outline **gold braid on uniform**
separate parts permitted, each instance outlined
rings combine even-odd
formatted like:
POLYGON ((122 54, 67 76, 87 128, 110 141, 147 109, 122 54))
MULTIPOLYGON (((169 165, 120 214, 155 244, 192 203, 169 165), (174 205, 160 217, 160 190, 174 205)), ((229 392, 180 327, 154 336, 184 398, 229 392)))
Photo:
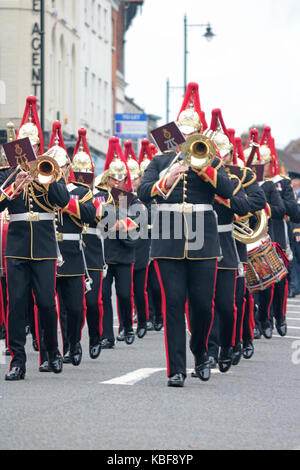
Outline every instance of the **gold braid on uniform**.
POLYGON ((249 186, 254 183, 257 179, 256 174, 250 169, 246 167, 246 168, 242 169, 244 170, 244 174, 242 178, 241 177, 241 181, 242 183, 244 188, 248 187, 249 186), (251 180, 245 183, 244 182, 246 178, 248 170, 249 171, 251 172, 253 177, 252 178, 251 180))

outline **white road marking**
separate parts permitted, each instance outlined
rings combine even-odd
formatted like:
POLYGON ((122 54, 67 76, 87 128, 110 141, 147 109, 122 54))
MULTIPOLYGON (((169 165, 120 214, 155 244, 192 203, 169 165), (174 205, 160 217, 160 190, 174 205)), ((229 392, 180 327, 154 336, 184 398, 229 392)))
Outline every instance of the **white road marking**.
POLYGON ((287 320, 296 321, 300 321, 300 318, 297 318, 287 317, 287 320))
POLYGON ((273 333, 272 337, 275 338, 294 339, 300 339, 300 337, 298 336, 285 336, 283 337, 279 335, 274 335, 273 333))
MULTIPOLYGON (((155 373, 164 371, 168 370, 165 368, 142 368, 144 369, 139 369, 118 377, 105 381, 99 382, 99 384, 120 385, 127 385, 131 386, 136 384, 136 383, 149 377, 155 373)), ((211 374, 216 374, 220 373, 219 369, 211 369, 211 374)), ((187 369, 187 374, 191 374, 193 371, 193 369, 187 369)), ((229 373, 231 372, 226 372, 229 373)))
POLYGON ((98 382, 102 384, 121 385, 133 385, 142 380, 147 378, 153 374, 157 372, 167 370, 163 368, 144 368, 142 369, 138 369, 125 375, 114 378, 107 381, 100 382, 98 382))

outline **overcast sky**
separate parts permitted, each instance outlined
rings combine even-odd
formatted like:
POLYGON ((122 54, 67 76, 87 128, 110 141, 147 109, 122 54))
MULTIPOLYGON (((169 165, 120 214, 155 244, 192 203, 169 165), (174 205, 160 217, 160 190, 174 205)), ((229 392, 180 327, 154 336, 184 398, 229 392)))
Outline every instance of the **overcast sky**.
MULTIPOLYGON (((128 84, 126 94, 149 113, 162 116, 161 126, 166 120, 166 81, 169 77, 171 87, 183 86, 184 32, 183 21, 186 12, 188 24, 206 24, 210 22, 216 36, 210 43, 204 38, 205 28, 189 26, 188 31, 188 51, 187 82, 194 81, 199 84, 201 106, 210 124, 211 110, 218 107, 222 109, 226 126, 234 128, 238 136, 254 124, 265 124, 271 126, 278 147, 284 147, 293 139, 300 138, 300 1, 294 0, 145 0, 142 12, 135 17, 132 25, 126 35, 125 62, 125 78, 128 84)), ((170 89, 170 121, 176 119, 181 106, 183 95, 182 89, 170 89)))

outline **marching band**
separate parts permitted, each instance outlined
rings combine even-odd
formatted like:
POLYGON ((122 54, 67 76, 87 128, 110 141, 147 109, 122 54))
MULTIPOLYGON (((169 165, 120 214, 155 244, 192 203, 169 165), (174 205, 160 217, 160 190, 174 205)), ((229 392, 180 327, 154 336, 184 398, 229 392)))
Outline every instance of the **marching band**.
POLYGON ((94 360, 100 356, 101 350, 114 348, 117 340, 132 346, 136 336, 141 340, 151 330, 164 331, 168 387, 183 387, 187 376, 186 329, 194 362, 193 377, 208 382, 213 367, 225 373, 244 358, 248 360, 254 355, 254 340, 262 336, 271 339, 274 326, 281 337, 287 334, 286 310, 289 287, 289 264, 293 257, 287 230, 299 231, 300 212, 290 179, 281 174, 271 129, 266 125, 260 140, 257 129, 252 129, 245 149, 233 130, 226 126, 220 109, 213 109, 210 127, 201 108, 198 84, 189 83, 176 123, 184 142, 160 152, 148 139, 143 139, 138 159, 130 141, 122 148, 118 138, 110 137, 103 174, 96 176, 84 129, 79 129, 77 142, 71 159, 64 144, 60 122, 54 122, 48 151, 44 153, 44 144, 35 97, 28 97, 21 125, 16 135, 12 124, 8 124, 7 142, 20 146, 22 139, 28 139, 37 158, 35 162, 24 161, 15 168, 3 151, 0 172, 1 250, 0 333, 7 345, 6 354, 12 358, 4 380, 17 382, 26 376, 26 330, 30 324, 34 348, 40 352, 39 372, 61 373, 65 364, 80 365, 83 353, 81 345, 82 331, 86 320, 89 339, 89 357, 94 360), (113 282, 115 282, 118 334, 114 334, 113 282), (62 333, 62 353, 58 347, 58 330, 62 333))

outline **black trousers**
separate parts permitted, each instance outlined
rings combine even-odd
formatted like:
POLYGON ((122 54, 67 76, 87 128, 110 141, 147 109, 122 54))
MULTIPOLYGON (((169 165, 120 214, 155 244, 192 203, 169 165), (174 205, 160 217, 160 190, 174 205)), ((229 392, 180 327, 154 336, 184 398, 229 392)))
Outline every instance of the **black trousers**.
POLYGON ((135 308, 136 306, 138 324, 138 328, 142 327, 146 327, 147 320, 149 320, 149 308, 147 288, 148 270, 148 266, 146 268, 138 270, 134 270, 133 275, 134 298, 135 308))
POLYGON ((286 277, 276 284, 275 285, 274 287, 273 304, 272 303, 274 318, 275 316, 276 321, 280 323, 285 319, 286 315, 287 308, 288 288, 288 278, 286 275, 286 277))
POLYGON ((189 298, 191 308, 190 319, 191 335, 190 344, 190 348, 195 358, 195 362, 199 361, 208 348, 208 338, 212 323, 213 318, 215 285, 217 273, 217 260, 168 260, 160 259, 154 261, 159 281, 161 285, 165 335, 165 344, 167 364, 167 373, 169 377, 177 373, 183 373, 186 377, 186 333, 185 310, 186 299, 189 298))
POLYGON ((80 342, 82 329, 84 325, 86 308, 85 304, 84 289, 84 276, 72 276, 57 277, 56 286, 59 304, 59 311, 60 321, 63 339, 64 350, 64 354, 66 353, 70 346, 75 346, 76 343, 80 342))
POLYGON ((237 310, 235 302, 236 287, 237 281, 237 270, 226 270, 218 269, 217 274, 217 278, 215 294, 215 304, 213 325, 209 336, 208 347, 208 355, 218 358, 219 347, 224 348, 228 348, 234 345, 236 334, 236 324, 237 310))
POLYGON ((90 345, 94 346, 99 343, 102 334, 103 326, 103 310, 102 293, 103 273, 100 271, 89 271, 89 274, 93 281, 92 286, 92 290, 85 294, 86 304, 86 316, 90 341, 90 345))
POLYGON ((236 329, 235 346, 242 342, 243 329, 243 325, 245 313, 246 305, 246 281, 245 277, 238 277, 236 285, 236 300, 237 314, 236 329))
POLYGON ((115 284, 119 313, 119 321, 124 327, 125 331, 128 331, 132 329, 133 321, 132 315, 133 273, 133 265, 129 264, 109 264, 106 277, 103 281, 102 288, 103 312, 103 331, 102 338, 106 338, 114 342, 113 315, 112 298, 112 286, 113 280, 115 280, 115 284))
POLYGON ((155 268, 153 260, 149 265, 148 272, 147 292, 148 294, 149 316, 149 320, 153 322, 156 321, 161 321, 162 317, 162 297, 161 290, 157 274, 155 268))
POLYGON ((254 310, 254 298, 252 294, 250 293, 248 289, 246 289, 245 296, 245 312, 243 320, 242 328, 241 333, 243 341, 243 342, 248 341, 253 339, 253 330, 255 325, 254 310))
POLYGON ((25 330, 27 309, 32 289, 35 297, 40 316, 41 326, 44 332, 44 341, 47 352, 54 352, 58 349, 57 336, 57 315, 55 301, 55 289, 56 261, 52 260, 34 261, 11 258, 6 258, 7 278, 8 305, 7 326, 7 343, 12 355, 10 367, 19 367, 25 370, 26 356, 25 349, 26 337, 25 330))

